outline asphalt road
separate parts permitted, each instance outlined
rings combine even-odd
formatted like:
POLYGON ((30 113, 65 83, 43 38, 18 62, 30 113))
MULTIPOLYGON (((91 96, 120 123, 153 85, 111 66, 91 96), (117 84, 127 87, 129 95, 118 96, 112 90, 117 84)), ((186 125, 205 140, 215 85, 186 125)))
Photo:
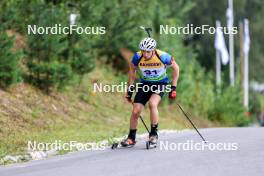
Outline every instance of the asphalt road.
POLYGON ((180 133, 161 135, 159 141, 169 144, 171 150, 165 150, 165 145, 160 144, 156 149, 146 150, 144 141, 139 141, 135 147, 123 149, 123 148, 114 150, 108 149, 101 151, 89 151, 77 152, 42 160, 5 166, 0 166, 0 176, 83 176, 81 175, 89 176, 93 175, 100 176, 104 176, 149 175, 153 176, 160 175, 178 175, 203 176, 207 175, 214 176, 231 176, 235 175, 244 176, 264 176, 264 128, 256 127, 249 127, 247 128, 223 128, 201 129, 203 136, 208 140, 210 145, 222 143, 233 143, 233 150, 212 150, 208 148, 201 150, 184 150, 179 147, 175 149, 176 144, 185 143, 192 140, 193 143, 200 142, 200 138, 195 131, 187 131, 180 133))

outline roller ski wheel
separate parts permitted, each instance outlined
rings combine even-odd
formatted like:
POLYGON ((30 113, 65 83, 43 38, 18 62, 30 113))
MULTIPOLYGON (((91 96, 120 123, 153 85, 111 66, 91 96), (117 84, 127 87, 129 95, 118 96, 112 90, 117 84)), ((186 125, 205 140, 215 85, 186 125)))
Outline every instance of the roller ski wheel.
POLYGON ((116 149, 117 148, 119 144, 117 143, 113 143, 111 147, 111 149, 116 149))
POLYGON ((146 141, 146 149, 150 149, 158 147, 157 146, 157 142, 158 136, 150 136, 148 141, 146 141))

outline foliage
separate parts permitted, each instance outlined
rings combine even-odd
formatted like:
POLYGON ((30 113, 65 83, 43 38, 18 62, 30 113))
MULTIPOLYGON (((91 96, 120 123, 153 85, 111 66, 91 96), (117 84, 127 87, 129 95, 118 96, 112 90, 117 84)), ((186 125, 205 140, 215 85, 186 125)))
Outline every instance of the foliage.
POLYGON ((19 51, 14 51, 14 37, 9 37, 4 29, 0 27, 0 74, 0 87, 5 88, 10 85, 19 82, 21 79, 21 71, 19 68, 20 57, 22 56, 21 52, 19 51))
MULTIPOLYGON (((200 0, 195 1, 155 0, 151 1, 143 0, 115 0, 111 1, 85 0, 43 0, 21 1, 12 0, 0 2, 0 22, 5 29, 12 29, 25 37, 26 49, 23 72, 26 81, 48 92, 76 83, 75 79, 79 77, 79 84, 84 76, 95 68, 96 59, 106 58, 107 62, 122 73, 127 71, 127 64, 120 54, 120 48, 128 48, 135 52, 138 50, 138 42, 147 35, 138 27, 144 26, 153 28, 152 36, 158 41, 158 48, 172 54, 180 66, 181 74, 178 86, 179 101, 193 110, 196 115, 213 120, 218 120, 229 125, 245 125, 249 121, 243 116, 245 109, 242 108, 239 88, 223 88, 221 94, 216 94, 214 83, 215 54, 212 35, 174 35, 166 34, 160 35, 160 25, 166 25, 174 27, 184 26, 188 23, 193 23, 196 27, 205 24, 214 26, 215 20, 219 18, 224 25, 226 1, 200 0), (74 12, 78 14, 76 25, 83 27, 105 27, 106 32, 104 35, 72 34, 28 34, 28 25, 34 25, 48 27, 58 24, 62 26, 69 26, 69 14, 74 12)), ((263 64, 262 25, 263 7, 260 0, 244 0, 240 1, 235 0, 235 26, 242 16, 250 19, 252 39, 251 64, 255 69, 251 69, 251 78, 259 80, 263 77, 262 73, 258 72, 263 64), (259 64, 253 65, 254 60, 259 64), (252 20, 253 16, 256 20, 252 20)), ((11 70, 8 80, 13 80, 6 85, 18 81, 20 66, 17 61, 21 58, 10 52, 13 46, 10 40, 1 35, 2 39, 9 41, 7 47, 0 43, 3 55, 10 55, 10 59, 5 57, 11 70)), ((236 55, 238 57, 238 41, 236 36, 236 55)), ((227 67, 223 69, 227 72, 227 67)))

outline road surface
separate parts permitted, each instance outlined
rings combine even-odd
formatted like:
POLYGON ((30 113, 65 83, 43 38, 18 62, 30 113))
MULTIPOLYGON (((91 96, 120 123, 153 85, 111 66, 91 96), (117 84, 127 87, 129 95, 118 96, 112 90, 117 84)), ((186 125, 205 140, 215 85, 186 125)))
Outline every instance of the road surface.
POLYGON ((212 144, 225 143, 232 143, 237 146, 228 151, 212 150, 208 148, 204 150, 179 150, 175 149, 175 144, 184 143, 188 140, 198 144, 201 140, 194 130, 174 134, 161 135, 159 141, 169 144, 170 148, 166 151, 164 145, 159 144, 158 148, 150 150, 145 150, 145 141, 139 141, 135 147, 131 148, 113 150, 109 149, 101 151, 85 151, 72 153, 60 156, 56 156, 48 159, 4 166, 0 166, 0 176, 90 176, 106 176, 146 175, 157 176, 164 175, 207 176, 230 176, 236 175, 243 176, 264 176, 264 128, 258 127, 248 127, 244 128, 220 128, 202 129, 200 130, 204 137, 212 144))

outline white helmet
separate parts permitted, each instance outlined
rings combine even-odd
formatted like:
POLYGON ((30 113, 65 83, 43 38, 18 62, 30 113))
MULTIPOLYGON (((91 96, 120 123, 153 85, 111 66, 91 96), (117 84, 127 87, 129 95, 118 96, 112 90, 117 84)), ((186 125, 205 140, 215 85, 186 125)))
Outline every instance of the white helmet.
POLYGON ((156 47, 156 41, 152 38, 144 38, 140 43, 139 45, 139 49, 145 51, 153 51, 156 47))

